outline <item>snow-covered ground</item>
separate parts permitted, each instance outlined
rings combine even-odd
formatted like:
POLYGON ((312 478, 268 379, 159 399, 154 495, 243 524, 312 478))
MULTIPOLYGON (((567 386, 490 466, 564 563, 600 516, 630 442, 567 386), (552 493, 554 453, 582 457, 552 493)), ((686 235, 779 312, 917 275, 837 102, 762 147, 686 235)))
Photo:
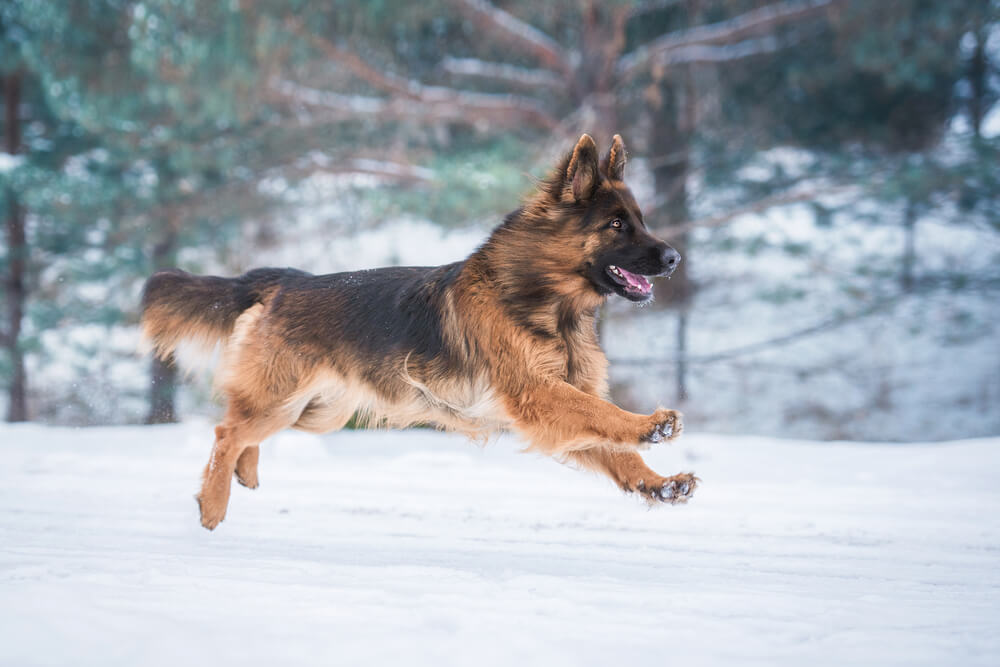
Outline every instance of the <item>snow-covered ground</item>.
POLYGON ((458 438, 427 431, 341 433, 322 438, 288 431, 263 445, 260 490, 235 486, 228 519, 212 534, 199 527, 193 494, 210 445, 210 423, 194 422, 176 426, 67 429, 30 425, 0 426, 0 665, 423 665, 598 665, 805 664, 996 665, 1000 649, 1000 439, 905 445, 801 442, 689 434, 678 444, 649 451, 646 459, 660 472, 695 470, 705 481, 689 506, 649 508, 599 478, 517 450, 513 437, 480 448, 458 438))

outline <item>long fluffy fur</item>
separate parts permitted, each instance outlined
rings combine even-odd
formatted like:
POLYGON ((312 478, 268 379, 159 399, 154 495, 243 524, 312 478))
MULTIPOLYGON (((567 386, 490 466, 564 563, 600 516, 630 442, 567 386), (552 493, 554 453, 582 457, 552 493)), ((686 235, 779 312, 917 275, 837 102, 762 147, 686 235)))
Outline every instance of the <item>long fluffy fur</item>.
POLYGON ((532 197, 506 219, 474 254, 464 261, 439 267, 399 267, 316 276, 292 269, 258 269, 235 278, 193 275, 173 269, 152 275, 144 290, 142 328, 158 355, 166 358, 185 340, 208 348, 221 343, 222 353, 216 381, 229 402, 226 417, 216 430, 216 442, 199 497, 203 525, 212 529, 224 517, 232 473, 247 486, 256 486, 257 443, 286 426, 320 432, 339 429, 353 416, 375 425, 431 424, 477 437, 508 427, 519 431, 533 448, 607 474, 622 487, 662 500, 666 483, 684 483, 693 491, 694 477, 663 478, 648 470, 634 451, 650 440, 676 437, 682 428, 679 412, 661 409, 649 416, 626 412, 607 402, 607 364, 596 337, 596 309, 612 293, 623 289, 605 274, 610 263, 640 273, 661 273, 671 249, 647 233, 634 199, 620 180, 625 154, 619 137, 600 166, 593 140, 585 136, 532 197), (606 223, 610 220, 629 220, 625 229, 613 229, 606 223))
POLYGON ((263 300, 268 290, 276 286, 286 272, 306 274, 292 270, 257 269, 235 279, 212 276, 198 276, 176 269, 155 273, 145 284, 141 300, 143 336, 152 346, 157 356, 165 359, 184 341, 209 349, 230 336, 237 319, 244 311, 263 300))

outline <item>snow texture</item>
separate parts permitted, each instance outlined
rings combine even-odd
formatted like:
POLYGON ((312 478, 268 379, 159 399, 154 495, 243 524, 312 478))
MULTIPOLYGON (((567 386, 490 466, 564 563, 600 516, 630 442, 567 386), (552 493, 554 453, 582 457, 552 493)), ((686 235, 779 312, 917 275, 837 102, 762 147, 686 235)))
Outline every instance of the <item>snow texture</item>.
POLYGON ((688 434, 676 445, 654 447, 645 458, 662 474, 693 470, 705 480, 688 506, 652 508, 618 491, 606 480, 518 451, 520 443, 506 436, 484 448, 432 431, 338 433, 326 437, 284 432, 262 446, 260 490, 234 486, 228 519, 212 534, 199 527, 192 495, 209 453, 211 424, 195 422, 175 426, 68 429, 32 425, 0 426, 0 665, 388 665, 609 665, 613 664, 910 665, 995 665, 1000 646, 1000 439, 906 445, 823 443, 688 434))
POLYGON ((9 154, 11 153, 0 152, 0 175, 12 171, 23 164, 23 156, 9 154))

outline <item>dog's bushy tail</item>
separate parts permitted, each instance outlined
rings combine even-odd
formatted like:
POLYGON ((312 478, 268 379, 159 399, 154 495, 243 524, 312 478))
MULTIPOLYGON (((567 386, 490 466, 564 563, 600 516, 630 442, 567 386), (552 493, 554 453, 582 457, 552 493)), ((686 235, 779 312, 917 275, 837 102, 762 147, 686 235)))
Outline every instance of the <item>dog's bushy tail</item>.
POLYGON ((144 338, 152 345, 155 355, 166 359, 183 341, 209 351, 232 333, 236 320, 245 310, 263 301, 270 290, 280 284, 282 279, 296 271, 285 269, 258 269, 236 278, 195 275, 176 269, 157 272, 148 279, 143 290, 141 324, 144 338))

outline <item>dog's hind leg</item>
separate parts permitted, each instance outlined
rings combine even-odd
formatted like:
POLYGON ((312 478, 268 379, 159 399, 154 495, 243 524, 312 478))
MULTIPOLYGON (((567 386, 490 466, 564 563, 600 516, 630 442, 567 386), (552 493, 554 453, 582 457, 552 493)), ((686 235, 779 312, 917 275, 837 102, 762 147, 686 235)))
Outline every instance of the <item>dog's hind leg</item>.
MULTIPOLYGON (((231 481, 241 456, 250 448, 258 449, 258 444, 267 437, 291 425, 298 416, 298 412, 285 407, 248 415, 237 411, 231 407, 223 421, 215 430, 216 438, 210 459, 204 470, 201 490, 196 497, 199 505, 202 525, 209 530, 214 529, 225 517, 231 490, 231 481)), ((251 453, 254 463, 257 457, 251 453)))
MULTIPOLYGON (((329 409, 322 411, 310 404, 291 426, 298 429, 316 433, 325 433, 342 428, 354 414, 353 408, 338 409, 329 409)), ((258 465, 260 450, 259 445, 248 445, 238 457, 235 468, 235 477, 240 484, 251 489, 255 489, 259 486, 258 465)))
POLYGON ((700 480, 691 473, 682 473, 669 477, 661 476, 648 467, 637 452, 608 446, 596 446, 566 453, 566 459, 588 469, 604 473, 626 492, 638 492, 652 502, 685 503, 692 496, 700 480))
POLYGON ((255 489, 259 486, 258 471, 258 462, 260 449, 259 445, 251 445, 246 447, 242 453, 238 457, 235 468, 235 474, 238 482, 242 485, 251 489, 255 489))

